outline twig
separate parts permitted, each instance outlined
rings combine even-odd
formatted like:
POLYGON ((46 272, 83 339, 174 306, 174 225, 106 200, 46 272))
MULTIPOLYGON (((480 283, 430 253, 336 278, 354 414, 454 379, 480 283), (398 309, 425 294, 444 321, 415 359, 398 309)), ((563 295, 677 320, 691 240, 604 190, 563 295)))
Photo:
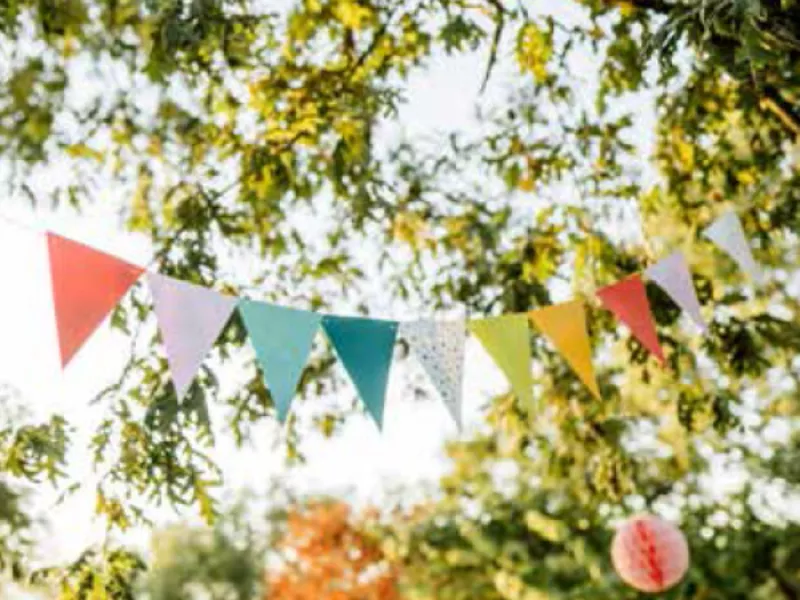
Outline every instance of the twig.
POLYGON ((502 36, 505 28, 506 9, 500 0, 486 0, 495 8, 496 18, 496 26, 490 50, 490 54, 483 80, 480 89, 481 94, 485 91, 496 63, 500 44, 502 40, 502 36))
MULTIPOLYGON (((663 14, 670 14, 676 5, 663 0, 627 0, 627 3, 632 5, 636 8, 645 10, 649 10, 663 14)), ((614 0, 609 3, 616 4, 621 4, 620 0, 614 0)))
POLYGON ((774 565, 771 565, 770 571, 775 579, 778 588, 782 592, 783 596, 789 600, 798 600, 800 597, 800 587, 786 576, 781 569, 774 565))
POLYGON ((781 96, 777 89, 770 87, 765 87, 761 89, 762 95, 760 102, 760 106, 765 110, 772 113, 781 121, 784 126, 788 129, 800 140, 800 115, 794 112, 794 107, 781 96))

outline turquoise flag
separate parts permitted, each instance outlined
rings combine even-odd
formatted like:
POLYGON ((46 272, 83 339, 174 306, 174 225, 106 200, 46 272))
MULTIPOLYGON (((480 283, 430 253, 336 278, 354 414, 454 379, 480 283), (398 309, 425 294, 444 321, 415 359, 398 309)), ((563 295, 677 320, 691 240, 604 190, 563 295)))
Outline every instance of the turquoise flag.
POLYGON ((256 301, 242 300, 239 309, 259 362, 264 374, 265 380, 277 409, 279 421, 284 422, 288 415, 292 399, 311 350, 312 344, 321 320, 321 315, 312 312, 294 309, 256 301))
POLYGON ((379 427, 382 426, 386 389, 398 327, 398 323, 393 321, 385 321, 354 317, 325 316, 322 321, 322 326, 336 353, 354 384, 362 400, 379 427))

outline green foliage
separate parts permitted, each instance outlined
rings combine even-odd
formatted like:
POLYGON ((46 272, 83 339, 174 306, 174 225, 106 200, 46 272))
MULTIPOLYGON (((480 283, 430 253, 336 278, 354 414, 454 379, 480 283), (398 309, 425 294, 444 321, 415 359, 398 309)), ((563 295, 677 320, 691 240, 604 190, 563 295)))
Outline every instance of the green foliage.
POLYGON ((22 581, 28 577, 30 568, 29 561, 31 550, 36 540, 38 520, 29 510, 30 489, 19 482, 19 478, 36 482, 43 473, 54 483, 60 475, 60 468, 64 458, 64 449, 61 445, 64 439, 63 422, 57 419, 48 424, 37 426, 23 425, 26 415, 18 407, 19 398, 13 389, 0 386, 0 454, 4 476, 0 478, 0 594, 6 581, 22 581))
POLYGON ((612 532, 608 522, 637 507, 685 506, 681 525, 691 542, 692 563, 688 577, 678 588, 659 597, 671 598, 742 599, 795 598, 798 587, 798 527, 783 521, 767 522, 751 508, 752 488, 715 502, 694 483, 684 485, 678 494, 669 481, 658 498, 630 497, 625 506, 589 506, 564 488, 532 486, 528 482, 531 464, 523 460, 518 476, 512 480, 516 490, 505 495, 473 478, 458 482, 472 490, 469 494, 452 489, 434 511, 412 517, 408 525, 394 529, 394 536, 385 543, 403 567, 407 598, 468 598, 475 595, 492 600, 518 600, 568 598, 603 599, 648 597, 625 586, 613 573, 608 553, 612 532))
POLYGON ((4 481, 0 481, 0 572, 4 575, 0 576, 0 580, 8 578, 14 580, 22 579, 25 575, 26 560, 31 544, 31 532, 33 524, 31 517, 25 511, 25 495, 4 481))
POLYGON ((190 600, 200 595, 211 600, 251 600, 259 597, 263 576, 266 540, 260 540, 239 509, 224 515, 211 529, 177 525, 155 533, 152 542, 152 562, 148 574, 141 585, 143 596, 149 600, 190 600))
POLYGON ((52 587, 60 600, 133 600, 137 597, 135 593, 135 585, 138 578, 145 569, 144 561, 137 554, 123 549, 107 549, 97 550, 91 549, 84 552, 76 561, 64 567, 43 569, 34 573, 31 580, 34 585, 52 587))
MULTIPOLYGON (((716 457, 728 457, 752 478, 789 482, 793 460, 767 432, 779 425, 795 433, 798 416, 796 362, 800 341, 796 279, 800 170, 796 156, 800 86, 797 2, 770 0, 635 1, 575 0, 564 10, 496 0, 296 0, 284 11, 263 12, 245 1, 17 0, 0 9, 0 39, 10 50, 0 91, 0 149, 14 167, 8 194, 91 209, 107 171, 121 194, 128 228, 149 236, 162 272, 229 291, 317 309, 370 311, 375 284, 399 303, 487 314, 529 310, 569 294, 592 301, 592 290, 645 267, 674 247, 686 250, 712 331, 706 338, 687 333, 669 299, 650 290, 668 365, 661 371, 606 312, 592 311, 590 322, 604 400, 596 402, 544 340, 532 339, 539 414, 504 394, 485 407, 490 430, 453 447, 454 471, 443 482, 443 500, 416 517, 398 547, 418 593, 450 598, 625 598, 605 559, 611 516, 664 497, 676 504, 699 555, 683 597, 773 598, 797 587, 795 525, 772 523, 763 513, 778 510, 753 487, 704 504, 699 484, 716 457), (397 140, 385 136, 385 126, 399 123, 410 81, 435 61, 478 50, 487 56, 486 87, 501 73, 518 74, 504 88, 480 98, 479 128, 397 140), (755 296, 734 268, 701 238, 700 230, 725 208, 737 208, 770 276, 755 296), (515 465, 517 486, 502 495, 491 478, 495 463, 515 465), (724 578, 725 565, 752 565, 752 571, 734 582, 724 578), (722 509, 736 517, 717 532, 706 530, 722 509), (69 176, 41 178, 53 163, 69 176), (263 259, 243 268, 242 255, 263 259)), ((166 365, 153 351, 156 343, 146 294, 137 289, 112 321, 136 342, 119 382, 95 398, 105 417, 91 444, 100 481, 96 510, 117 528, 140 520, 147 501, 196 506, 208 520, 215 515, 214 489, 222 480, 214 461, 212 431, 226 429, 245 442, 254 423, 274 416, 273 402, 254 368, 250 384, 224 398, 213 369, 204 369, 188 400, 179 404, 169 386, 166 365), (211 414, 224 414, 224 427, 212 428, 211 414)), ((6 432, 0 439, 4 466, 13 477, 60 479, 70 438, 69 421, 58 416, 46 424, 6 432)), ((330 393, 331 355, 322 347, 315 352, 301 383, 305 396, 330 393)), ((287 453, 302 458, 302 434, 312 425, 331 436, 346 413, 291 420, 287 453)), ((138 569, 125 557, 121 571, 104 567, 89 579, 73 571, 64 590, 106 589, 138 569)), ((246 339, 240 323, 232 324, 214 353, 225 364, 246 339)))

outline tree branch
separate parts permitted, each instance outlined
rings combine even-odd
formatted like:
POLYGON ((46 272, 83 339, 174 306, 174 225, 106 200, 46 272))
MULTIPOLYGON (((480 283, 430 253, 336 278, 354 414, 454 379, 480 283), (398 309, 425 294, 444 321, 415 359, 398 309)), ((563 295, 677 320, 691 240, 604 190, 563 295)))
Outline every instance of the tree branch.
MULTIPOLYGON (((670 14, 676 6, 675 4, 662 0, 627 0, 627 4, 633 5, 635 8, 653 11, 662 14, 670 14)), ((611 5, 612 4, 618 5, 622 3, 620 0, 610 0, 611 5)))
POLYGON ((762 87, 761 94, 760 105, 762 109, 772 113, 782 122, 782 124, 794 134, 796 138, 800 139, 800 116, 794 111, 794 107, 782 97, 777 89, 770 87, 762 87))
POLYGON ((485 74, 481 85, 480 92, 484 92, 491 76, 491 74, 496 63, 498 53, 505 25, 506 10, 504 5, 498 0, 487 0, 495 8, 496 16, 496 25, 491 47, 490 54, 485 74))
POLYGON ((788 579, 781 569, 773 565, 770 569, 771 573, 775 579, 778 587, 787 600, 798 600, 800 597, 800 591, 795 583, 788 579))

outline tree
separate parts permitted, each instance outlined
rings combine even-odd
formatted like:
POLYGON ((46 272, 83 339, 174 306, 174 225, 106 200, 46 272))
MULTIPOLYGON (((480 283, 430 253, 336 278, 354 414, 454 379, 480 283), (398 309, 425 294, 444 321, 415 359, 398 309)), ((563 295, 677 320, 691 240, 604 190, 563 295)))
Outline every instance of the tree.
POLYGON ((29 559, 36 539, 40 534, 41 518, 29 509, 29 497, 32 491, 30 485, 23 485, 17 480, 23 478, 30 482, 39 483, 42 477, 55 478, 63 458, 63 422, 59 419, 53 419, 48 423, 38 424, 32 423, 22 406, 16 390, 0 385, 0 462, 4 474, 0 479, 0 593, 6 594, 5 585, 29 577, 29 559))
POLYGON ((175 525, 153 533, 151 563, 146 575, 138 585, 147 600, 190 600, 201 595, 212 600, 253 600, 257 597, 261 587, 267 544, 248 521, 243 506, 237 506, 223 514, 213 527, 200 527, 183 524, 175 525))
POLYGON ((304 505, 291 507, 287 516, 285 529, 273 553, 280 562, 268 572, 264 600, 276 599, 297 600, 400 600, 397 588, 397 575, 395 567, 385 560, 379 540, 369 535, 371 516, 355 517, 346 502, 330 501, 312 501, 304 505))
MULTIPOLYGON (((592 311, 591 325, 604 401, 595 401, 543 339, 531 339, 537 371, 536 412, 508 394, 486 408, 492 431, 454 448, 456 471, 445 482, 444 514, 459 523, 457 504, 468 498, 505 527, 526 529, 521 507, 530 502, 543 519, 559 519, 554 501, 587 518, 595 549, 607 538, 608 508, 640 496, 648 501, 685 492, 709 467, 708 448, 749 470, 784 477, 761 455, 778 451, 764 432, 780 423, 796 429, 797 353, 796 235, 800 224, 798 163, 793 154, 800 87, 796 1, 571 1, 568 11, 499 0, 297 1, 284 12, 267 13, 245 1, 14 1, 0 11, 0 29, 11 52, 0 98, 0 148, 15 168, 8 182, 11 195, 88 207, 110 179, 123 197, 127 227, 150 236, 160 270, 194 282, 319 309, 331 307, 330 289, 339 291, 336 308, 370 309, 367 281, 379 277, 385 291, 403 301, 438 308, 462 307, 474 315, 524 311, 551 303, 558 288, 593 303, 593 289, 643 268, 675 246, 686 250, 707 315, 713 315, 710 334, 700 339, 679 328, 679 312, 657 288, 649 290, 669 363, 660 371, 607 313, 592 311), (386 141, 381 126, 396 119, 411 75, 422 71, 434 58, 483 51, 487 90, 505 72, 519 73, 499 101, 480 96, 481 128, 443 133, 441 139, 386 141), (754 297, 731 266, 703 242, 699 232, 724 208, 737 208, 770 276, 754 297), (528 479, 507 513, 481 490, 496 459, 510 460, 528 479), (230 272, 221 256, 242 249, 268 259, 253 272, 230 272), (40 175, 57 162, 70 176, 45 186, 40 175), (313 233, 295 217, 303 209, 317 213, 313 233), (660 442, 658 453, 640 450, 643 440, 660 442), (642 132, 654 133, 652 148, 641 142, 642 132), (654 105, 655 126, 641 107, 654 105)), ((246 438, 250 424, 273 414, 272 400, 254 369, 252 383, 230 398, 218 398, 215 374, 206 369, 188 400, 179 404, 169 388, 165 364, 143 346, 116 385, 96 399, 109 415, 93 440, 98 469, 107 474, 98 491, 98 511, 121 528, 142 514, 134 496, 200 507, 210 519, 215 506, 210 491, 221 476, 214 467, 207 402, 226 404, 235 435, 246 438)), ((304 394, 320 393, 329 378, 330 354, 320 348, 303 377, 304 394)), ((138 293, 115 315, 114 323, 133 332, 149 313, 144 294, 138 293)), ((789 532, 773 528, 775 551, 737 556, 792 556, 789 532)), ((245 340, 241 326, 232 326, 217 349, 221 357, 230 356, 245 340)), ((542 585, 536 574, 517 575, 505 597, 542 585)), ((575 584, 550 581, 547 594, 566 593, 587 584, 582 566, 575 584)), ((316 426, 330 434, 344 415, 318 415, 316 426)), ((761 593, 788 588, 773 573, 761 593)), ((579 553, 582 521, 567 522, 579 553)), ((781 575, 795 568, 775 558, 781 575)), ((293 421, 295 441, 306 425, 293 421)), ((482 574, 475 585, 496 587, 482 574)), ((520 557, 539 555, 512 545, 520 557)))
MULTIPOLYGON (((740 84, 743 97, 771 113, 782 122, 786 129, 796 136, 800 135, 800 114, 796 109, 797 70, 795 64, 800 48, 800 6, 797 2, 753 1, 730 3, 723 0, 702 0, 698 2, 665 2, 645 0, 635 1, 628 4, 665 15, 666 21, 653 41, 655 45, 665 50, 674 50, 683 39, 688 39, 706 61, 719 65, 740 84)), ((667 52, 666 57, 674 56, 672 52, 667 52)))
MULTIPOLYGON (((782 469, 770 471, 777 463, 797 464, 797 444, 777 452, 768 465, 748 457, 748 470, 738 486, 726 493, 714 493, 713 486, 720 485, 720 478, 709 481, 707 467, 696 456, 694 472, 676 480, 673 471, 653 469, 636 479, 636 490, 620 503, 580 497, 580 487, 550 475, 542 457, 533 460, 518 453, 499 453, 486 441, 453 448, 454 473, 444 481, 445 498, 412 516, 408 521, 397 520, 386 538, 388 558, 397 563, 406 598, 444 598, 459 600, 477 596, 491 600, 648 598, 626 587, 614 573, 609 554, 614 521, 636 511, 661 511, 678 518, 691 546, 691 568, 684 582, 661 598, 746 599, 797 598, 800 590, 799 531, 795 513, 785 509, 797 496, 797 479, 782 469)), ((728 448, 725 457, 729 464, 736 463, 735 449, 728 448)))

